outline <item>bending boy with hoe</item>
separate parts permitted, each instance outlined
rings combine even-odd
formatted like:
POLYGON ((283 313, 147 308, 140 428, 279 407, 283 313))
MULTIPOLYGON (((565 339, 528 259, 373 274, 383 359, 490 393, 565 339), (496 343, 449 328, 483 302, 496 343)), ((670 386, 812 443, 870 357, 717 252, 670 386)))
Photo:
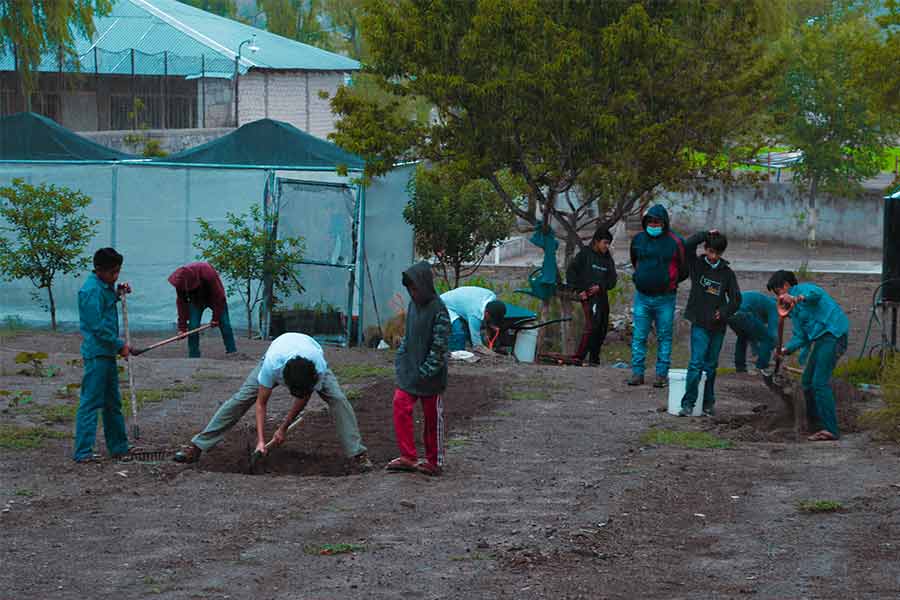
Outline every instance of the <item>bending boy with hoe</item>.
POLYGON ((283 443, 287 429, 302 411, 314 390, 327 403, 335 421, 338 436, 346 456, 352 459, 354 467, 361 471, 371 470, 372 464, 362 443, 354 411, 325 360, 321 346, 310 336, 292 332, 283 334, 273 341, 262 358, 236 393, 218 409, 203 431, 193 437, 189 446, 175 454, 175 461, 185 463, 197 462, 202 452, 209 450, 223 439, 226 432, 235 425, 252 406, 256 406, 257 453, 267 454, 265 438, 265 420, 268 401, 274 387, 284 383, 295 401, 272 437, 275 447, 283 443))
POLYGON ((848 340, 849 320, 835 300, 819 287, 811 283, 799 283, 792 271, 779 270, 772 275, 766 287, 778 297, 780 303, 789 309, 792 327, 792 338, 785 346, 775 350, 781 357, 802 349, 799 361, 806 364, 801 381, 807 409, 807 417, 811 431, 816 431, 807 438, 811 441, 836 441, 840 436, 833 393, 831 387, 832 373, 840 356, 846 351, 848 340))
POLYGON ((482 353, 492 349, 493 343, 499 334, 503 319, 506 313, 506 305, 497 299, 496 294, 491 290, 475 286, 463 286, 444 293, 440 297, 447 309, 451 323, 449 346, 450 351, 464 350, 468 341, 475 350, 482 353))

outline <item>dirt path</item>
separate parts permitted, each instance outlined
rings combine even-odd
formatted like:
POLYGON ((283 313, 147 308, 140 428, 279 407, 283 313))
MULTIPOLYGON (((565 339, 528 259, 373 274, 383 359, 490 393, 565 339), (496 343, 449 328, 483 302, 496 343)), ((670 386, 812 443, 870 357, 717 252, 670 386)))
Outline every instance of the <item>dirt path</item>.
MULTIPOLYGON (((767 393, 759 381, 727 375, 721 378, 718 421, 673 418, 656 410, 666 399, 654 388, 626 388, 622 370, 519 365, 494 361, 453 366, 446 404, 450 408, 448 466, 443 478, 385 474, 348 475, 323 408, 280 452, 268 475, 247 476, 240 467, 247 436, 239 427, 198 465, 120 463, 78 466, 69 461, 70 439, 50 439, 38 450, 0 450, 0 504, 11 509, 0 514, 0 600, 34 598, 742 598, 884 598, 900 596, 900 497, 897 447, 874 444, 865 433, 849 433, 838 443, 759 442, 728 426, 729 419, 748 415, 767 393), (692 450, 642 443, 641 436, 654 429, 710 431, 733 443, 732 448, 692 450), (834 514, 803 514, 796 506, 802 500, 838 500, 844 509, 834 514), (355 553, 322 555, 327 544, 355 544, 355 553)), ((200 426, 247 372, 264 346, 258 342, 242 344, 240 357, 223 357, 217 339, 203 340, 208 358, 188 362, 173 348, 142 359, 138 389, 166 390, 143 408, 144 436, 158 447, 175 447, 200 426)), ((328 351, 328 358, 358 409, 365 439, 380 467, 393 455, 389 397, 391 354, 359 350, 328 351)), ((35 407, 65 404, 53 394, 64 383, 77 380, 77 365, 50 379, 16 376, 11 352, 0 352, 4 389, 32 389, 35 407)), ((77 336, 20 335, 3 348, 54 349, 48 362, 59 366, 77 356, 77 336)), ((0 425, 42 423, 47 413, 33 408, 0 414, 0 425)), ((289 400, 279 389, 271 411, 278 416, 289 400)), ((70 432, 70 422, 49 425, 53 431, 70 432)))

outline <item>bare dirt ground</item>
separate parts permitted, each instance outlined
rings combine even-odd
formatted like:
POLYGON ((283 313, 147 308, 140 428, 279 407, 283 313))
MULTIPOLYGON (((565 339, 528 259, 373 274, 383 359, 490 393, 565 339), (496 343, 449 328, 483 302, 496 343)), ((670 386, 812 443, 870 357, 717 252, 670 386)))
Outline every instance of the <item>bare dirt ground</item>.
MULTIPOLYGON (((0 600, 31 598, 699 598, 900 598, 900 451, 855 428, 853 415, 878 401, 841 409, 846 433, 839 443, 798 443, 789 431, 760 430, 759 405, 773 402, 771 393, 753 376, 727 374, 720 376, 716 419, 677 419, 657 410, 666 403, 666 391, 624 386, 624 370, 515 364, 504 358, 453 366, 447 395, 448 465, 442 478, 387 473, 349 474, 323 403, 311 406, 315 415, 269 458, 267 475, 245 474, 251 415, 196 466, 106 461, 80 466, 70 462, 71 438, 46 438, 38 449, 0 449, 0 507, 0 577, 0 600), (641 441, 655 430, 706 431, 732 444, 727 448, 689 449, 641 441), (840 501, 838 512, 809 515, 797 509, 799 501, 840 501), (327 554, 339 544, 354 545, 346 554, 327 554)), ((239 340, 240 354, 225 357, 220 340, 204 336, 204 359, 187 360, 184 347, 165 347, 136 359, 135 384, 146 400, 140 415, 143 446, 174 450, 199 428, 240 383, 266 346, 263 342, 239 340)), ((77 335, 24 332, 0 340, 0 389, 32 392, 33 401, 0 413, 0 427, 41 426, 60 435, 71 435, 73 399, 60 398, 62 386, 80 381, 77 335), (18 375, 14 357, 18 350, 46 350, 60 374, 41 378, 18 375)), ((378 468, 395 455, 390 409, 392 353, 383 351, 329 349, 326 355, 356 407, 363 435, 378 468)), ((837 290, 854 323, 850 349, 858 352, 872 281, 821 278, 818 283, 837 290)), ((288 406, 288 394, 278 388, 269 409, 275 420, 288 406)), ((742 277, 744 289, 759 289, 758 282, 742 277)), ((721 365, 730 366, 731 335, 721 365)), ((157 338, 144 334, 137 346, 157 338)))

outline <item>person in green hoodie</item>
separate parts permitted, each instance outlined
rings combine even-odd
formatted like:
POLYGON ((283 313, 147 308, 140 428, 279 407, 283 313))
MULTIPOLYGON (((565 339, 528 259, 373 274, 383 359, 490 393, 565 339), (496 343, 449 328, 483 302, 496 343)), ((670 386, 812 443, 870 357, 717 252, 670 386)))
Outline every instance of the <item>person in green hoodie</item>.
POLYGON ((448 347, 451 324, 447 308, 434 289, 431 265, 422 260, 403 273, 402 283, 412 298, 407 309, 405 333, 395 358, 396 388, 393 400, 393 417, 396 436, 401 455, 385 466, 387 471, 418 471, 432 476, 441 474, 444 463, 444 439, 443 410, 441 394, 446 389, 448 372, 448 347), (413 409, 419 400, 423 404, 425 461, 418 461, 414 435, 413 409))
POLYGON ((76 427, 73 459, 80 463, 96 460, 93 451, 97 428, 98 411, 102 411, 103 429, 108 452, 114 458, 126 455, 129 450, 125 421, 122 411, 116 356, 128 357, 130 349, 119 336, 117 304, 120 294, 130 292, 130 286, 124 284, 114 287, 120 273, 123 257, 114 248, 100 248, 93 256, 93 270, 78 293, 78 303, 80 328, 83 338, 81 350, 84 366, 79 403, 76 415, 76 427))
POLYGON ((727 246, 727 238, 715 230, 694 234, 685 242, 692 285, 684 316, 691 324, 691 355, 687 373, 685 394, 682 399, 679 416, 690 416, 697 400, 701 373, 706 373, 702 411, 704 416, 714 416, 715 394, 714 387, 719 356, 724 339, 728 320, 741 306, 741 295, 736 276, 722 256, 727 246), (701 242, 705 243, 704 253, 698 257, 697 248, 701 242))
POLYGON ((735 347, 734 361, 736 373, 747 373, 747 345, 751 346, 756 357, 756 368, 764 376, 769 376, 768 368, 772 353, 777 344, 778 314, 775 300, 758 292, 751 291, 742 293, 741 308, 729 319, 728 324, 737 336, 735 347))

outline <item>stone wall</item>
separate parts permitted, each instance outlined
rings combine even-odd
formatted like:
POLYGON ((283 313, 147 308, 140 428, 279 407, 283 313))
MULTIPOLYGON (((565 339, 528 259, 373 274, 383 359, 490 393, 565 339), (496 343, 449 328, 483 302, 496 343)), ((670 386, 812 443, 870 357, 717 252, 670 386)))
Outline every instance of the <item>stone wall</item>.
POLYGON ((161 148, 171 154, 209 142, 231 132, 234 128, 208 128, 206 129, 152 130, 138 131, 102 131, 78 132, 83 136, 105 146, 129 153, 140 154, 143 149, 143 143, 135 145, 126 143, 127 138, 136 135, 159 141, 161 148))
POLYGON ((341 72, 279 71, 251 71, 241 77, 239 83, 239 108, 240 120, 242 124, 263 118, 271 118, 289 123, 302 130, 324 139, 330 133, 334 131, 335 118, 330 109, 330 98, 344 82, 345 74, 341 72), (328 98, 321 98, 320 92, 327 94, 328 98))

